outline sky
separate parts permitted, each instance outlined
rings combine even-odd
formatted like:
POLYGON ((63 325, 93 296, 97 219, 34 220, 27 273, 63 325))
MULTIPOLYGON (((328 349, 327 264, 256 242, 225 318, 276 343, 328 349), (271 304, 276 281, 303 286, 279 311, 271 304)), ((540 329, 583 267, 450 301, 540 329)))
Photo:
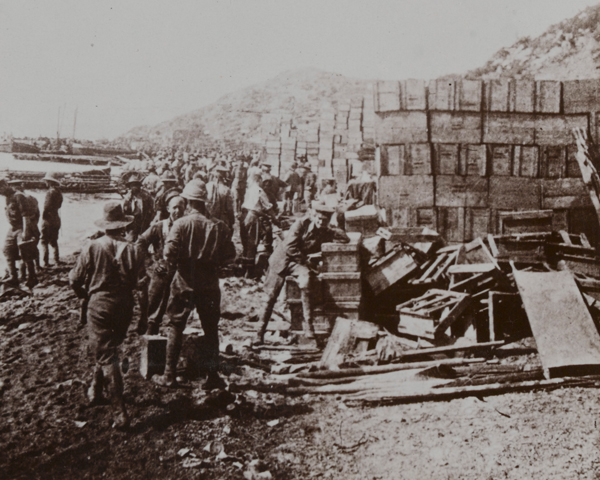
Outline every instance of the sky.
POLYGON ((500 48, 509 46, 523 36, 537 37, 551 25, 573 16, 599 0, 198 0, 89 0, 0 0, 0 132, 18 136, 55 136, 59 128, 61 137, 73 136, 74 118, 77 109, 76 138, 114 138, 138 125, 153 125, 212 103, 225 94, 269 79, 285 71, 310 67, 363 79, 435 78, 448 73, 461 73, 481 66, 500 48))

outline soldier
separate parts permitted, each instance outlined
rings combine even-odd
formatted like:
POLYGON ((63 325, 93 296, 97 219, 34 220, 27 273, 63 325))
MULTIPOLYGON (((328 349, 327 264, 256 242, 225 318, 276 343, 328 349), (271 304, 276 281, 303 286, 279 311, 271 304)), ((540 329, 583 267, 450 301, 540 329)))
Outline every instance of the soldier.
POLYGON ((311 169, 310 164, 303 164, 301 168, 305 170, 303 177, 304 182, 304 199, 305 205, 309 208, 316 196, 317 190, 317 176, 311 169))
POLYGON ((234 170, 234 176, 231 189, 234 199, 235 212, 237 215, 241 214, 241 210, 247 185, 247 179, 248 171, 247 166, 243 158, 240 158, 236 163, 234 170))
POLYGON ((42 217, 41 240, 43 255, 43 263, 45 267, 49 267, 49 250, 48 245, 52 246, 54 253, 54 261, 57 266, 60 262, 59 249, 57 242, 61 225, 61 220, 59 215, 59 211, 63 202, 63 197, 60 191, 60 181, 55 173, 48 172, 44 178, 48 189, 45 199, 42 217))
POLYGON ((311 287, 313 271, 309 264, 309 255, 320 252, 322 243, 336 241, 347 243, 349 239, 345 232, 328 226, 333 210, 325 205, 314 201, 311 211, 306 215, 295 222, 283 241, 279 243, 269 260, 269 267, 264 286, 269 296, 261 317, 261 323, 255 341, 257 345, 264 343, 264 335, 274 307, 278 297, 285 283, 285 277, 290 276, 295 277, 301 292, 305 336, 309 341, 316 342, 313 321, 313 308, 311 294, 311 287))
POLYGON ((298 210, 297 205, 299 199, 302 194, 302 183, 301 178, 297 171, 298 166, 297 163, 292 163, 290 171, 285 178, 286 188, 285 195, 284 212, 283 210, 284 215, 290 215, 298 210))
POLYGON ((202 388, 209 390, 223 387, 224 383, 218 374, 219 341, 218 332, 221 294, 219 284, 219 267, 235 259, 235 248, 231 240, 232 231, 222 222, 213 220, 206 216, 205 204, 207 196, 206 186, 201 180, 195 179, 186 185, 181 195, 189 202, 189 214, 175 221, 165 244, 164 253, 167 269, 157 272, 164 274, 168 271, 174 272, 167 308, 167 321, 168 336, 165 371, 163 375, 153 377, 153 382, 163 386, 172 387, 177 385, 176 369, 183 339, 183 331, 193 307, 197 310, 206 339, 209 359, 207 367, 208 377, 202 388))
POLYGON ((107 388, 114 410, 114 426, 125 429, 129 424, 129 419, 125 408, 123 396, 123 380, 121 376, 118 349, 124 340, 133 315, 134 301, 133 291, 137 288, 138 277, 144 263, 142 252, 125 238, 126 228, 134 222, 134 217, 125 215, 119 202, 110 202, 105 205, 102 219, 94 223, 107 234, 93 241, 84 247, 69 277, 70 284, 77 296, 87 301, 87 321, 90 343, 95 356, 96 364, 91 385, 88 391, 88 398, 92 404, 102 401, 103 387, 107 388))
POLYGON ((142 182, 139 176, 135 172, 131 174, 126 182, 127 192, 123 201, 123 212, 128 215, 133 215, 134 219, 131 229, 135 238, 149 227, 154 216, 154 200, 148 193, 141 189, 142 182))
POLYGON ((156 335, 165 312, 170 291, 171 276, 157 273, 164 265, 163 255, 165 242, 174 222, 183 216, 187 204, 178 190, 171 190, 164 200, 167 205, 168 218, 156 222, 138 238, 138 244, 145 253, 151 245, 153 249, 154 259, 154 265, 147 269, 149 280, 148 288, 142 294, 140 304, 141 313, 137 331, 140 335, 146 332, 150 335, 156 335))
POLYGON ((225 167, 220 165, 215 168, 215 174, 214 179, 206 184, 208 195, 206 207, 211 216, 222 221, 232 230, 235 222, 235 215, 233 197, 231 191, 226 185, 226 176, 230 171, 225 167))
POLYGON ((148 175, 144 179, 142 183, 142 187, 151 195, 155 195, 160 185, 160 177, 157 175, 156 168, 153 164, 148 167, 148 175))
POLYGON ((35 262, 39 257, 37 246, 40 236, 38 225, 40 214, 37 200, 33 197, 15 189, 16 185, 20 185, 20 181, 9 181, 2 179, 0 183, 0 195, 7 197, 5 209, 9 225, 4 247, 4 253, 8 266, 8 275, 3 282, 9 286, 19 287, 19 277, 17 269, 17 261, 22 260, 26 269, 27 285, 30 289, 37 284, 37 277, 35 269, 35 262))

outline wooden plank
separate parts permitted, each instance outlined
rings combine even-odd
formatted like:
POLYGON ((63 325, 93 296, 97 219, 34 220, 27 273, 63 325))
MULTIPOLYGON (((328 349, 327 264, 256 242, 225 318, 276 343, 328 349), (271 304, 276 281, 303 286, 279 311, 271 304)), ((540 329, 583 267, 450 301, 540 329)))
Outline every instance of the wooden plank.
POLYGON ((497 268, 496 264, 490 263, 482 263, 480 264, 463 264, 453 265, 448 268, 447 273, 450 275, 464 274, 468 274, 483 273, 491 271, 497 268))
POLYGON ((493 349, 501 346, 506 343, 503 341, 493 341, 489 342, 470 345, 457 345, 437 347, 412 350, 409 350, 402 353, 401 361, 405 361, 410 359, 429 355, 446 354, 453 354, 459 352, 474 351, 485 349, 493 349))
POLYGON ((440 319, 440 323, 436 326, 435 331, 435 337, 439 338, 445 333, 447 329, 451 327, 453 323, 457 321, 465 310, 471 303, 471 299, 470 295, 464 294, 462 298, 454 305, 445 317, 440 319))
POLYGON ((344 355, 350 352, 352 348, 352 332, 355 321, 343 318, 337 318, 333 329, 322 355, 319 365, 320 368, 332 369, 337 367, 344 359, 344 355))
POLYGON ((477 113, 463 112, 430 112, 431 141, 435 143, 454 143, 477 144, 482 143, 482 119, 481 114, 477 113))
POLYGON ((558 376, 585 374, 600 371, 600 337, 588 309, 571 273, 566 271, 558 272, 527 272, 512 270, 536 341, 538 350, 547 378, 558 376))
POLYGON ((424 143, 428 141, 428 136, 427 115, 425 112, 411 111, 403 111, 377 115, 375 121, 376 142, 380 144, 424 143))
POLYGON ((600 223, 600 178, 592 161, 592 158, 590 153, 588 132, 584 129, 579 128, 573 130, 577 145, 577 153, 576 157, 582 174, 582 178, 588 190, 589 195, 593 205, 599 221, 600 223))
POLYGON ((535 116, 531 114, 499 113, 489 113, 484 116, 483 125, 483 143, 513 144, 528 145, 533 144, 535 140, 535 116))
POLYGON ((501 234, 514 234, 527 233, 548 232, 552 231, 552 224, 553 210, 534 210, 536 211, 514 212, 498 212, 499 230, 501 234))
POLYGON ((412 314, 400 312, 399 318, 398 331, 400 333, 404 333, 416 337, 424 338, 431 341, 435 341, 434 333, 435 327, 433 319, 422 318, 412 314))
POLYGON ((488 179, 483 177, 473 176, 466 177, 454 175, 442 175, 436 178, 436 188, 435 200, 436 206, 445 207, 488 207, 488 179))

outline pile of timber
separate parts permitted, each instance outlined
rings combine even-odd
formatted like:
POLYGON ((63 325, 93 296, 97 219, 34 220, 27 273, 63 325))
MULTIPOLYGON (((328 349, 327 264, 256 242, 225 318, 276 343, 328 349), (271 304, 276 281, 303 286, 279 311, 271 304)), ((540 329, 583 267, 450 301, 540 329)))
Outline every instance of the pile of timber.
MULTIPOLYGON (((110 193, 117 192, 116 183, 111 176, 111 168, 109 167, 103 169, 91 170, 85 172, 65 173, 56 173, 61 182, 61 191, 65 192, 88 193, 110 193)), ((20 180, 24 189, 46 189, 47 186, 44 180, 45 172, 10 171, 6 173, 6 178, 10 180, 20 180)))
POLYGON ((326 261, 328 270, 356 269, 359 264, 363 273, 363 294, 372 297, 368 308, 358 316, 339 316, 335 321, 324 351, 292 366, 272 365, 275 381, 288 394, 338 395, 351 405, 417 402, 571 386, 600 386, 600 279, 599 258, 585 235, 562 231, 522 232, 513 230, 508 233, 480 238, 466 244, 445 246, 430 232, 403 234, 391 231, 377 232, 385 241, 385 251, 378 256, 371 251, 368 261, 357 259, 355 250, 337 254, 326 261), (390 298, 399 298, 393 313, 384 310, 390 298))

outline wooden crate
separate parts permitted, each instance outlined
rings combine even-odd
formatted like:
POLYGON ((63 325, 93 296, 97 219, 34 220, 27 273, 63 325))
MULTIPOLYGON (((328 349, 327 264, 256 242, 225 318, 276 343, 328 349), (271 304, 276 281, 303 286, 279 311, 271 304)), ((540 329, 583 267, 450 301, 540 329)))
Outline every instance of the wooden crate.
POLYGON ((324 303, 349 302, 360 302, 362 295, 362 281, 360 272, 330 272, 318 274, 322 287, 322 297, 324 303))
POLYGON ((485 176, 487 171, 487 166, 486 145, 472 145, 468 144, 466 145, 461 145, 460 149, 459 168, 459 174, 466 175, 485 176))
POLYGON ((535 92, 536 86, 535 81, 531 80, 521 79, 513 80, 510 81, 509 98, 509 111, 514 112, 518 112, 529 113, 534 112, 535 100, 535 92))
POLYGON ((565 177, 566 171, 566 151, 565 147, 552 145, 553 146, 545 146, 541 148, 540 176, 544 178, 561 178, 565 177))
POLYGON ((553 210, 534 210, 532 211, 513 211, 505 212, 497 211, 498 231, 501 235, 551 232, 553 224, 553 210))
POLYGON ((536 81, 536 112, 545 113, 560 113, 561 109, 561 97, 562 85, 560 81, 546 80, 536 81))
POLYGON ((481 114, 477 113, 461 112, 432 112, 430 116, 431 140, 434 143, 470 143, 475 144, 482 143, 482 119, 481 114))
POLYGON ((428 106, 429 110, 455 110, 455 82, 452 80, 433 80, 429 82, 429 87, 428 106))
POLYGON ((407 110, 426 110, 427 108, 426 86, 424 80, 408 79, 403 84, 402 94, 403 104, 403 108, 407 110))
POLYGON ((581 113, 594 112, 600 110, 600 80, 596 79, 587 79, 585 80, 569 80, 563 82, 563 106, 565 114, 574 113, 581 113))
POLYGON ((396 249, 387 254, 370 267, 366 274, 366 279, 375 295, 378 295, 394 284, 405 279, 418 270, 419 266, 410 254, 400 249, 396 249))
POLYGON ((511 176, 513 168, 512 162, 513 158, 513 145, 488 145, 490 162, 490 173, 494 176, 511 176))
POLYGON ((437 228, 437 213, 435 208, 428 208, 400 207, 402 208, 390 209, 386 212, 388 221, 393 227, 404 228, 410 228, 415 227, 424 228, 426 227, 435 231, 437 228))
POLYGON ((389 114, 378 115, 375 122, 376 142, 380 144, 424 143, 428 141, 427 114, 423 112, 397 112, 389 114))
POLYGON ((535 146, 522 146, 518 145, 514 147, 513 158, 513 176, 517 176, 537 178, 539 175, 539 147, 535 146))
POLYGON ((381 207, 387 209, 394 209, 406 207, 434 207, 434 178, 430 175, 413 175, 411 176, 391 176, 379 178, 379 202, 381 207))
POLYGON ((407 169, 405 173, 411 175, 430 175, 432 172, 431 149, 431 144, 427 143, 418 143, 416 144, 410 144, 408 149, 409 157, 407 164, 407 169))
POLYGON ((435 202, 437 207, 488 207, 488 179, 475 176, 455 176, 445 175, 436 177, 436 183, 435 202))
POLYGON ((356 272, 360 271, 360 254, 361 236, 358 236, 357 240, 346 244, 334 243, 326 243, 322 244, 321 249, 325 272, 356 272))
POLYGON ((539 145, 568 145, 574 143, 574 138, 572 132, 574 128, 581 128, 588 129, 588 115, 557 115, 545 116, 537 116, 535 122, 535 143, 539 145))
POLYGON ((406 160, 405 145, 382 145, 381 150, 381 154, 380 175, 384 176, 393 175, 404 175, 406 168, 406 160))
POLYGON ((457 144, 436 144, 434 147, 435 156, 434 171, 436 175, 455 175, 459 173, 459 156, 460 146, 457 144))
POLYGON ((465 232, 464 237, 465 241, 470 241, 479 237, 484 237, 491 232, 491 211, 487 208, 467 208, 465 211, 465 232))
POLYGON ((542 205, 542 209, 566 209, 575 208, 592 207, 592 205, 587 188, 581 178, 561 178, 563 179, 549 180, 545 179, 541 181, 542 205))
POLYGON ((400 83, 396 81, 379 81, 376 85, 374 102, 375 104, 375 112, 388 112, 400 110, 400 83))
POLYGON ((438 231, 443 238, 448 242, 453 243, 463 243, 465 240, 465 207, 436 207, 437 213, 438 231))
POLYGON ((505 78, 501 79, 494 79, 486 81, 486 107, 488 111, 497 112, 507 112, 509 108, 509 96, 510 80, 505 78))
POLYGON ((483 143, 514 144, 526 145, 533 144, 535 140, 535 119, 534 115, 528 114, 500 113, 489 113, 484 116, 483 125, 483 143))
POLYGON ((483 84, 481 80, 463 80, 458 81, 456 87, 457 89, 456 96, 458 100, 457 110, 466 111, 481 111, 482 99, 483 84))
POLYGON ((519 210, 535 210, 541 208, 541 188, 539 179, 516 177, 490 177, 489 182, 489 205, 494 208, 506 210, 510 209, 519 210))
POLYGON ((579 163, 576 158, 577 150, 576 145, 567 145, 567 165, 566 176, 573 178, 581 178, 582 174, 579 165, 579 163))

